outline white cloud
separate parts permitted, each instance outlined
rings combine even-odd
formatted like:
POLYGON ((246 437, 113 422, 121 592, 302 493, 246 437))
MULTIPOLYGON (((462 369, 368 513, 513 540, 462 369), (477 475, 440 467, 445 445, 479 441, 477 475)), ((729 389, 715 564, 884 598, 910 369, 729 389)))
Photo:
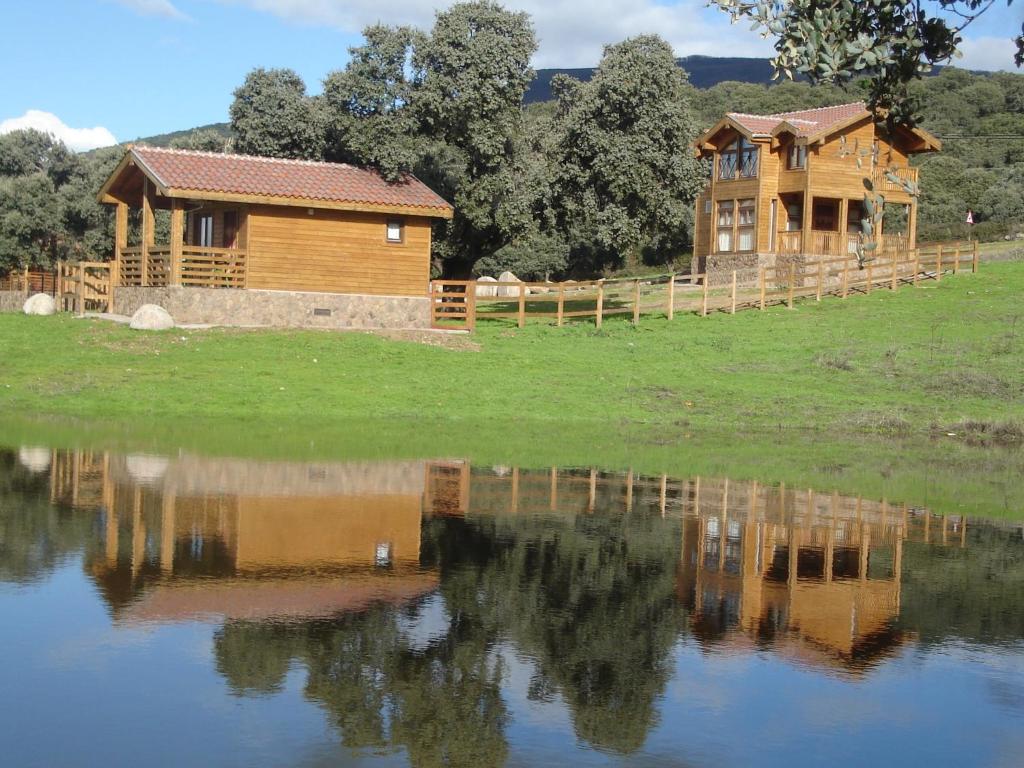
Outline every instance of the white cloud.
POLYGON ((1008 33, 1006 38, 994 37, 965 38, 961 46, 963 58, 955 59, 950 64, 965 69, 991 71, 1017 71, 1014 61, 1015 46, 1008 33))
MULTIPOLYGON (((598 62, 604 45, 643 33, 658 33, 671 44, 678 55, 768 56, 772 47, 744 25, 732 26, 724 14, 706 10, 704 0, 681 0, 671 5, 653 0, 637 0, 627 3, 616 0, 592 0, 584 4, 576 0, 503 0, 505 8, 527 11, 533 19, 540 45, 534 64, 539 67, 574 67, 593 66, 598 62)), ((273 14, 293 22, 335 27, 349 33, 358 33, 368 24, 380 22, 388 24, 412 24, 425 29, 432 25, 436 10, 448 7, 452 3, 435 0, 393 0, 383 12, 380 0, 219 0, 224 3, 238 5, 273 14)))
POLYGON ((34 129, 48 134, 62 141, 72 150, 83 151, 116 144, 117 140, 106 127, 82 128, 73 128, 68 126, 54 114, 39 110, 28 110, 24 115, 0 121, 0 135, 22 129, 34 129))
POLYGON ((174 6, 170 0, 115 0, 118 4, 144 15, 151 15, 180 20, 186 20, 189 18, 174 6))

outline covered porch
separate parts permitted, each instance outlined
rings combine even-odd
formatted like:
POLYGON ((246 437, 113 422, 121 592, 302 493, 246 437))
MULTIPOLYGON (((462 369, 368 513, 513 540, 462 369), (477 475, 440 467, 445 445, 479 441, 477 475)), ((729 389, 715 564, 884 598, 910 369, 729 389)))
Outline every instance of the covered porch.
POLYGON ((115 232, 113 260, 110 265, 112 287, 156 287, 245 288, 247 283, 248 207, 239 203, 204 199, 200 191, 194 198, 172 197, 138 168, 130 152, 100 194, 100 201, 115 206, 115 232))
MULTIPOLYGON (((775 223, 774 239, 771 250, 782 255, 802 254, 820 256, 844 256, 856 253, 861 239, 861 221, 864 215, 862 198, 820 196, 801 192, 781 193, 777 201, 773 201, 775 223)), ((878 245, 877 253, 903 252, 915 248, 916 204, 895 203, 892 216, 888 211, 876 239, 878 245)))

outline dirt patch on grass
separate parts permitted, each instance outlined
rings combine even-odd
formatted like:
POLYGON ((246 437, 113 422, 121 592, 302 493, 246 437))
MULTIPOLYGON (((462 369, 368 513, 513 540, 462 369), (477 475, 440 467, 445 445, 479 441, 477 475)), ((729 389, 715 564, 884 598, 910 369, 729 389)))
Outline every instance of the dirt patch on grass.
POLYGON ((865 431, 888 435, 904 435, 911 431, 910 422, 898 411, 866 411, 852 416, 851 425, 859 431, 865 431))
POLYGON ((480 351, 481 345, 468 334, 462 333, 451 333, 421 330, 374 330, 365 332, 392 340, 411 342, 460 351, 480 351))
POLYGON ((985 398, 1012 399, 1022 395, 1022 384, 1008 381, 998 376, 974 368, 964 368, 948 371, 939 375, 924 385, 930 391, 941 394, 985 398))
POLYGON ((815 359, 816 364, 822 367, 836 370, 849 371, 853 371, 852 353, 847 350, 841 350, 839 351, 830 351, 819 353, 815 359))
POLYGON ((946 427, 940 427, 939 431, 948 437, 956 437, 974 445, 1007 445, 1024 443, 1024 423, 1013 421, 993 421, 966 419, 946 427))

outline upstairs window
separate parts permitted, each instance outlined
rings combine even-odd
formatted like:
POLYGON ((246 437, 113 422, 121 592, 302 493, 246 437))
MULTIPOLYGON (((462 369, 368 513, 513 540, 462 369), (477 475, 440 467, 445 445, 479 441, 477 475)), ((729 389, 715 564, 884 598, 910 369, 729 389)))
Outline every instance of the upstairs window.
POLYGON ((719 179, 728 180, 738 178, 753 178, 757 176, 758 170, 758 147, 741 136, 721 151, 719 161, 719 179))
POLYGON ((388 219, 386 226, 386 240, 390 243, 402 243, 404 238, 404 225, 401 219, 388 219))
POLYGON ((806 168, 806 145, 798 145, 794 144, 790 146, 788 154, 787 168, 791 170, 802 169, 806 168))

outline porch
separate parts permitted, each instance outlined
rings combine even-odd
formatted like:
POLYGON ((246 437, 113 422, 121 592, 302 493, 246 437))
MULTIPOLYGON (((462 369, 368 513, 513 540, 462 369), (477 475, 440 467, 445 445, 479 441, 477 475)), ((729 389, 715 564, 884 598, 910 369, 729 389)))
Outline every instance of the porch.
MULTIPOLYGON (((865 218, 862 199, 818 196, 802 193, 783 193, 773 202, 772 217, 772 240, 769 250, 780 255, 844 256, 856 253, 862 238, 861 220, 865 218)), ((890 203, 880 229, 873 239, 877 244, 876 255, 904 252, 915 247, 916 205, 912 203, 890 203)))

